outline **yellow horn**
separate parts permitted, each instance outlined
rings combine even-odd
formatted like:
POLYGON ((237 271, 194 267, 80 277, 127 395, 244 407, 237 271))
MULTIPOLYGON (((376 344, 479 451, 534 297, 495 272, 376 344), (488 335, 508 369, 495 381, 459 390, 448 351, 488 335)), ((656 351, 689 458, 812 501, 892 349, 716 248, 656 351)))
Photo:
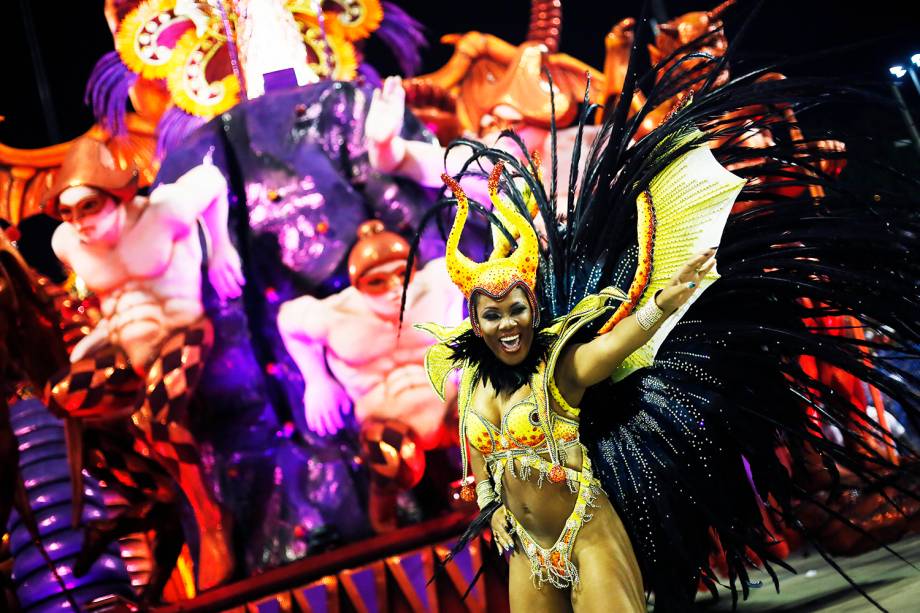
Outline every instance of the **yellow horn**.
POLYGON ((441 177, 443 181, 452 191, 457 200, 457 212, 446 243, 446 264, 451 279, 468 300, 474 288, 478 270, 478 265, 462 253, 459 248, 459 241, 468 216, 469 204, 464 191, 457 181, 445 173, 441 177))
MULTIPOLYGON (((528 189, 525 193, 525 205, 532 219, 536 219, 539 212, 539 207, 535 197, 533 191, 528 189)), ((538 183, 542 183, 543 179, 542 168, 542 158, 538 150, 533 150, 531 153, 531 157, 535 171, 534 177, 536 178, 538 183)))
POLYGON ((542 182, 543 178, 542 171, 542 156, 538 150, 535 149, 531 151, 531 158, 535 172, 535 177, 538 181, 542 182))
POLYGON ((503 201, 498 194, 498 184, 503 168, 503 164, 500 160, 494 167, 490 175, 488 183, 489 194, 495 210, 502 221, 510 223, 511 227, 508 229, 518 242, 518 246, 508 259, 510 264, 520 272, 522 278, 532 289, 535 285, 538 259, 539 243, 535 231, 527 219, 503 201))
POLYGON ((504 204, 497 195, 497 184, 503 168, 503 162, 499 161, 493 168, 488 181, 489 194, 494 206, 492 211, 498 220, 500 225, 492 224, 491 231, 493 242, 493 250, 487 260, 491 261, 507 257, 511 252, 512 244, 501 229, 508 231, 514 239, 518 239, 511 221, 504 215, 504 204))

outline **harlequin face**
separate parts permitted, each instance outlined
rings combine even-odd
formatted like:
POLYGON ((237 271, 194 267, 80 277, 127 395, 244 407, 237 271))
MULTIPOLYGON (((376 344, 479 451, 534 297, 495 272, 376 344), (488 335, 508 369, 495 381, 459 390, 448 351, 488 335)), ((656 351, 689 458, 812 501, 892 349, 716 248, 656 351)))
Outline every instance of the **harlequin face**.
POLYGON ((107 193, 88 186, 77 186, 68 188, 61 193, 58 208, 58 213, 63 222, 69 223, 75 228, 82 241, 89 243, 97 242, 109 236, 116 231, 118 220, 118 206, 114 199, 107 193))
POLYGON ((488 348, 505 364, 512 366, 520 364, 528 356, 534 337, 534 313, 525 291, 522 287, 516 287, 501 299, 496 300, 486 294, 478 293, 474 294, 474 306, 482 337, 488 348))
POLYGON ((406 260, 393 260, 373 267, 356 280, 355 287, 361 293, 371 310, 379 316, 385 319, 391 319, 398 318, 401 303, 405 273, 407 264, 406 260))

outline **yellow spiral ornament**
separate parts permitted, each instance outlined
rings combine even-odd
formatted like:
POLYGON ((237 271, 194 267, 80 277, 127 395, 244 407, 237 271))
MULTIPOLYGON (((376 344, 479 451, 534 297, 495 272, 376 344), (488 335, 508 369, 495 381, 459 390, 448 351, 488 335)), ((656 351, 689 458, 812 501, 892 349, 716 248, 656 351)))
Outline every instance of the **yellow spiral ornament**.
MULTIPOLYGON (((347 41, 352 42, 365 39, 378 29, 384 17, 384 12, 380 0, 330 0, 323 3, 325 22, 328 29, 335 29, 347 41)), ((311 0, 292 0, 289 4, 290 11, 315 17, 311 0)))
POLYGON ((190 114, 208 119, 228 110, 240 102, 240 84, 230 68, 229 56, 224 39, 210 32, 203 37, 199 37, 194 31, 189 31, 179 40, 167 79, 167 84, 173 101, 177 107, 190 114))
POLYGON ((124 64, 132 71, 146 79, 161 79, 167 77, 173 65, 177 44, 188 32, 194 30, 194 24, 188 17, 175 15, 175 0, 147 0, 128 13, 122 21, 115 35, 115 48, 124 64))
POLYGON ((333 0, 333 4, 341 8, 335 16, 343 31, 345 38, 349 41, 357 41, 366 38, 379 28, 384 16, 383 9, 379 0, 333 0))

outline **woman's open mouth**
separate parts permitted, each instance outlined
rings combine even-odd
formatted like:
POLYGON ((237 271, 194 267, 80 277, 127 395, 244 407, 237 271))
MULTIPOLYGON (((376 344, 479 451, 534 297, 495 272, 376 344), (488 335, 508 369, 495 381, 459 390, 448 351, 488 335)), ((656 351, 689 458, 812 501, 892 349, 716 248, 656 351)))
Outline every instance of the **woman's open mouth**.
POLYGON ((521 346, 520 337, 520 333, 512 336, 499 337, 499 342, 503 350, 509 353, 513 353, 519 350, 521 346))

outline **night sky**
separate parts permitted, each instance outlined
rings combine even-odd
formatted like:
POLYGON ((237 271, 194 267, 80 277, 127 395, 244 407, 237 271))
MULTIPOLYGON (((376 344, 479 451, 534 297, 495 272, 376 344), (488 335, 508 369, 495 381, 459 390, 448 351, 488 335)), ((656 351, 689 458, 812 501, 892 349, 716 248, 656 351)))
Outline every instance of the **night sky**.
MULTIPOLYGON (((93 121, 82 101, 84 85, 96 59, 114 47, 102 13, 103 0, 62 1, 58 0, 4 0, 0 5, 0 50, 6 62, 0 98, 0 114, 7 118, 0 125, 0 142, 11 146, 38 147, 56 142, 46 127, 23 21, 23 7, 30 9, 48 80, 48 84, 60 141, 82 134, 93 121)), ((844 78, 885 80, 888 66, 920 50, 920 20, 909 7, 913 1, 878 0, 863 3, 822 0, 766 0, 740 52, 742 56, 755 57, 799 54, 873 40, 859 49, 842 52, 834 58, 792 67, 787 72, 833 73, 844 78)), ((450 48, 437 42, 442 34, 475 30, 491 33, 516 43, 526 35, 529 1, 525 0, 396 1, 427 26, 431 45, 424 55, 426 72, 440 67, 449 56, 450 48)), ((620 1, 570 0, 565 1, 562 50, 601 69, 603 62, 603 38, 612 25, 624 17, 639 15, 641 0, 620 1)), ((660 0, 669 18, 692 10, 706 10, 719 3, 696 0, 660 0)), ((726 21, 730 39, 757 2, 741 0, 726 21)), ((367 51, 372 63, 384 74, 394 71, 394 63, 383 46, 371 45, 367 51)), ((920 104, 911 87, 905 87, 909 104, 920 111, 920 104)))

